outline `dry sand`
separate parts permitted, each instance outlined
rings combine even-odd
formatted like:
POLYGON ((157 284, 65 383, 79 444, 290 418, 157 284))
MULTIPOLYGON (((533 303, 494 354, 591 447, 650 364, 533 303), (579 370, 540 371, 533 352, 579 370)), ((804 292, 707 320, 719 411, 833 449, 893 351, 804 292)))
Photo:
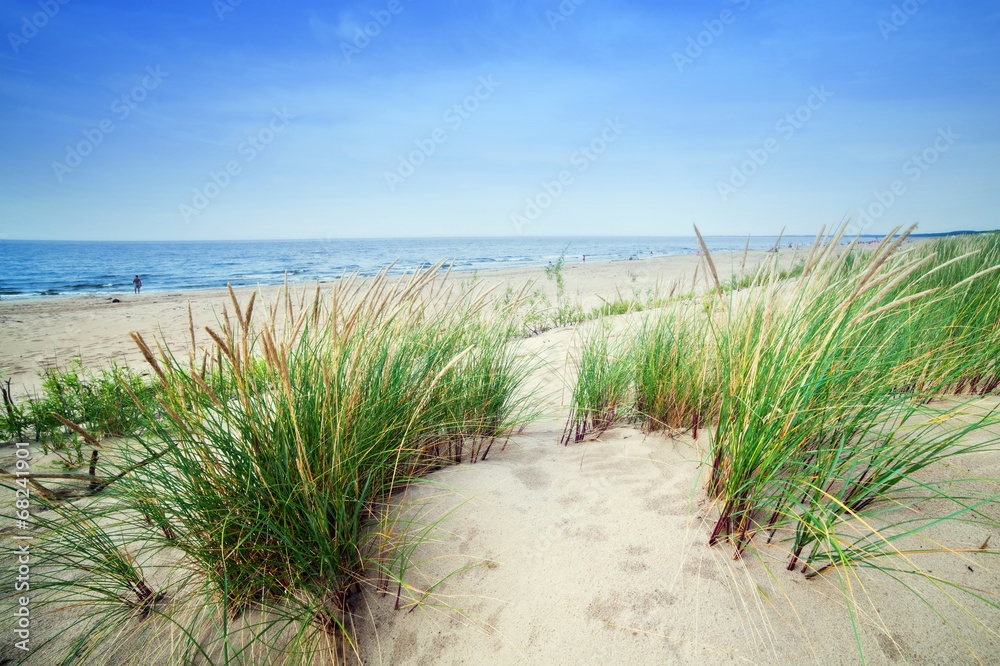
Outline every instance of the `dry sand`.
MULTIPOLYGON (((442 469, 407 494, 427 522, 447 514, 440 539, 420 547, 409 580, 421 588, 464 566, 478 565, 444 580, 430 599, 410 612, 393 610, 395 594, 371 598, 360 611, 362 656, 366 664, 755 663, 859 663, 858 649, 838 578, 833 572, 814 581, 785 570, 786 554, 779 546, 765 546, 741 561, 732 561, 729 547, 706 545, 715 509, 705 502, 698 471, 707 437, 647 435, 633 428, 616 428, 595 441, 564 447, 557 444, 562 429, 564 380, 572 373, 572 329, 556 329, 524 341, 522 352, 536 356, 542 365, 534 377, 546 415, 483 462, 442 469)), ((179 294, 122 295, 117 305, 94 297, 0 303, 0 367, 22 389, 36 386, 35 371, 78 354, 89 367, 121 358, 140 368, 141 360, 126 333, 134 329, 148 335, 160 329, 177 351, 186 349, 188 299, 198 324, 212 324, 226 296, 220 291, 179 294)), ((933 610, 887 576, 862 573, 848 581, 867 663, 1000 663, 1000 612, 959 594, 960 607, 924 580, 909 580, 933 606, 933 610), (994 631, 987 633, 969 621, 966 610, 994 631)), ((569 266, 566 272, 568 293, 589 308, 605 299, 681 279, 689 286, 698 257, 674 258, 569 266)), ((987 556, 968 554, 914 557, 913 566, 974 588, 995 600, 1000 592, 1000 572, 987 556)), ((955 547, 978 548, 990 534, 980 527, 956 524, 939 534, 955 547)), ((552 291, 540 268, 480 275, 484 279, 518 286, 527 278, 538 279, 538 287, 552 291)), ((960 461, 972 476, 995 477, 998 457, 983 454, 960 461)), ((728 274, 742 258, 742 253, 713 255, 721 273, 728 274)), ((930 479, 961 475, 957 470, 936 469, 930 479)), ((914 511, 941 510, 929 501, 914 511)), ((983 398, 976 407, 989 408, 995 401, 983 398)), ((767 258, 764 253, 751 253, 751 263, 767 258)))

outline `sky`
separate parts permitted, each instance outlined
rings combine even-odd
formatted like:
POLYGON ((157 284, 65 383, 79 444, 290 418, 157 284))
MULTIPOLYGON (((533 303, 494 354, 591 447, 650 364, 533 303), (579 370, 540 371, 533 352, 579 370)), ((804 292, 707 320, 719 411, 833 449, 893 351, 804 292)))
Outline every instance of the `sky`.
POLYGON ((0 15, 0 239, 79 240, 166 240, 446 236, 691 235, 693 224, 712 235, 812 234, 850 219, 851 233, 881 234, 915 222, 924 233, 1000 228, 1000 3, 932 0, 810 2, 735 0, 668 2, 637 0, 383 0, 334 2, 235 0, 5 0, 0 15))

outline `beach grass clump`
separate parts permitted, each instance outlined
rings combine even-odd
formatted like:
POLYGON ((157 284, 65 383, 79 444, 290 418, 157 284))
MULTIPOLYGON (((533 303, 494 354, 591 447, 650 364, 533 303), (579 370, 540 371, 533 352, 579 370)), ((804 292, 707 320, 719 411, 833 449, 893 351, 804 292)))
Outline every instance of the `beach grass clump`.
MULTIPOLYGON (((766 544, 786 552, 787 566, 811 578, 830 572, 841 581, 852 621, 856 620, 853 588, 859 568, 880 571, 914 589, 905 579, 913 575, 941 590, 961 589, 968 598, 1000 609, 995 597, 924 574, 910 559, 922 553, 968 551, 967 545, 948 546, 939 531, 949 521, 980 524, 986 533, 999 530, 997 483, 960 472, 964 456, 998 449, 996 410, 970 401, 946 400, 949 396, 994 393, 1000 385, 998 333, 1000 262, 1000 234, 905 245, 910 230, 895 230, 873 247, 842 246, 843 229, 831 237, 818 236, 807 257, 790 269, 780 270, 777 256, 748 277, 722 284, 705 246, 703 270, 716 285, 699 300, 681 299, 649 313, 643 325, 630 335, 626 351, 607 348, 606 338, 595 336, 584 344, 573 404, 576 424, 592 414, 627 414, 641 419, 648 430, 704 427, 708 434, 706 488, 718 511, 709 539, 711 544, 730 543, 737 558, 766 544), (628 395, 634 402, 620 409, 609 396, 628 395), (627 366, 622 385, 610 379, 627 366)), ((990 555, 988 540, 975 553, 990 555)))
POLYGON ((587 314, 586 319, 596 319, 604 317, 623 315, 643 311, 646 307, 640 299, 636 298, 625 298, 620 296, 617 300, 605 300, 600 306, 593 308, 591 312, 587 314))
POLYGON ((996 363, 1000 349, 1000 300, 997 295, 1000 278, 1000 234, 990 233, 939 239, 922 247, 914 254, 916 260, 931 258, 934 266, 919 277, 921 289, 936 289, 942 296, 933 311, 925 314, 927 324, 919 341, 922 349, 952 350, 951 355, 936 354, 934 360, 922 372, 950 385, 948 391, 958 394, 986 395, 996 392, 1000 385, 1000 366, 996 363))
MULTIPOLYGON (((415 604, 427 594, 405 581, 407 531, 393 518, 409 484, 431 469, 457 461, 482 459, 494 440, 504 438, 528 419, 521 384, 528 371, 527 361, 514 353, 512 330, 472 293, 457 296, 440 288, 437 267, 392 282, 383 274, 365 284, 351 277, 333 285, 329 299, 296 297, 287 290, 262 327, 252 324, 252 301, 244 309, 233 295, 234 323, 206 331, 212 340, 201 360, 176 358, 163 343, 156 353, 139 334, 134 336, 158 381, 158 407, 166 416, 116 452, 114 470, 128 470, 102 493, 154 549, 173 553, 179 567, 192 573, 182 586, 158 590, 167 600, 149 606, 164 627, 177 623, 189 639, 171 658, 190 659, 217 649, 239 650, 239 639, 225 627, 243 617, 242 637, 272 651, 267 661, 305 661, 318 651, 334 662, 352 653, 352 600, 367 591, 396 592, 398 604, 415 604), (214 609, 190 617, 212 617, 218 634, 210 638, 181 621, 181 599, 214 609), (271 620, 248 628, 249 617, 267 617, 271 620), (205 594, 190 592, 197 582, 205 594)), ((70 533, 81 528, 69 522, 61 527, 70 533)))
MULTIPOLYGON (((945 456, 968 430, 960 428, 943 440, 912 424, 918 422, 937 423, 940 419, 926 403, 944 389, 945 381, 923 373, 922 382, 911 381, 933 357, 948 356, 949 348, 924 349, 920 344, 934 311, 933 289, 917 291, 922 285, 911 275, 926 262, 892 262, 891 257, 906 235, 884 242, 853 271, 843 271, 844 258, 816 248, 821 254, 806 277, 787 290, 776 280, 730 311, 726 323, 713 328, 720 366, 721 386, 717 424, 712 443, 709 495, 722 500, 719 519, 710 539, 730 538, 739 554, 756 533, 789 518, 802 524, 808 498, 823 497, 834 517, 865 508, 880 500, 889 500, 889 492, 906 477, 945 456), (910 293, 900 293, 893 288, 907 281, 910 293), (903 471, 888 466, 888 461, 900 462, 903 471), (806 493, 801 486, 807 478, 811 489, 806 493)), ((799 555, 801 542, 792 551, 793 560, 799 555)))
POLYGON ((631 407, 634 402, 633 391, 632 366, 627 347, 622 340, 614 336, 611 327, 599 321, 585 333, 580 345, 577 377, 571 401, 571 409, 560 441, 567 446, 570 441, 579 443, 588 437, 597 437, 617 422, 631 418, 631 407))
POLYGON ((509 312, 511 319, 511 325, 518 336, 527 338, 552 328, 547 313, 551 306, 548 298, 541 289, 530 290, 532 284, 528 282, 520 291, 508 286, 498 302, 499 309, 509 312))
POLYGON ((718 381, 714 356, 708 343, 709 327, 709 316, 701 305, 692 301, 657 311, 647 318, 632 340, 630 356, 634 365, 635 397, 635 413, 641 416, 647 430, 680 430, 690 427, 696 439, 699 426, 711 424, 714 420, 718 389, 718 381))
POLYGON ((552 326, 556 327, 577 324, 587 319, 579 302, 573 302, 567 297, 564 271, 565 267, 565 248, 559 258, 552 264, 544 269, 546 278, 555 282, 557 292, 555 305, 548 313, 552 326))
MULTIPOLYGON (((970 405, 939 403, 955 376, 965 374, 977 357, 967 355, 967 339, 954 326, 953 313, 939 310, 963 283, 956 279, 929 287, 921 277, 934 269, 934 254, 896 253, 906 235, 889 235, 871 254, 835 253, 836 241, 814 249, 802 277, 794 284, 773 280, 728 309, 725 321, 712 328, 720 372, 718 412, 710 443, 707 490, 719 511, 709 542, 729 541, 737 557, 753 546, 758 536, 787 550, 789 570, 798 567, 810 578, 833 569, 848 588, 854 567, 890 572, 895 577, 922 574, 907 558, 916 553, 953 551, 934 536, 934 530, 947 521, 978 522, 995 531, 998 497, 994 488, 958 474, 941 483, 927 480, 927 469, 952 464, 964 455, 997 449, 998 439, 989 429, 997 424, 996 414, 970 405), (928 513, 917 508, 932 499, 939 510, 928 513)), ((985 600, 978 592, 966 589, 973 598, 985 600)))
POLYGON ((449 374, 446 381, 439 382, 436 400, 443 410, 437 435, 433 435, 428 439, 442 443, 448 452, 436 448, 431 456, 461 463, 463 450, 471 464, 486 457, 495 441, 506 438, 532 418, 527 395, 523 388, 532 366, 513 352, 512 341, 515 336, 514 326, 491 319, 474 318, 456 325, 458 343, 464 356, 449 374), (467 352, 463 352, 470 344, 475 345, 467 352))

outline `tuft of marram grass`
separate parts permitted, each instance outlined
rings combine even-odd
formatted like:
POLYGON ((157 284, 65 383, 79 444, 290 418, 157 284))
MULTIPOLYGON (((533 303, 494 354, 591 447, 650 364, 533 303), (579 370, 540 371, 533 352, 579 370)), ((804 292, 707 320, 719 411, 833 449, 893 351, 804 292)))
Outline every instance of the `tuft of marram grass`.
POLYGON ((709 316, 697 302, 687 302, 673 308, 654 313, 647 318, 632 340, 630 354, 634 369, 635 393, 635 411, 644 422, 646 429, 652 431, 663 429, 680 430, 690 427, 696 439, 699 426, 713 423, 718 391, 718 378, 711 348, 706 344, 709 331, 709 316))
POLYGON ((101 462, 104 479, 128 470, 88 506, 88 521, 75 520, 58 512, 42 521, 52 570, 48 600, 56 606, 93 589, 97 575, 108 590, 91 619, 78 628, 92 658, 119 661, 122 651, 95 648, 112 635, 135 654, 159 654, 171 661, 216 660, 231 663, 336 663, 353 654, 352 599, 362 592, 393 592, 406 604, 418 603, 428 592, 410 587, 404 577, 414 539, 426 538, 426 531, 403 530, 393 512, 412 480, 441 465, 486 457, 492 442, 504 438, 528 419, 522 385, 530 367, 513 349, 513 331, 489 311, 482 294, 445 292, 435 287, 439 267, 391 282, 384 273, 365 284, 349 277, 333 286, 328 306, 287 289, 262 327, 252 323, 252 302, 245 309, 232 294, 234 317, 224 312, 199 365, 192 357, 177 360, 162 343, 157 354, 138 335, 136 342, 159 374, 158 406, 163 418, 148 414, 151 427, 101 462), (130 541, 143 543, 147 552, 166 554, 183 576, 149 576, 130 550, 130 541), (139 628, 130 624, 137 606, 148 619, 139 628), (110 564, 99 570, 88 564, 95 557, 110 564))
POLYGON ((560 441, 567 446, 571 440, 577 443, 588 437, 599 436, 618 421, 629 418, 630 406, 634 402, 631 369, 627 347, 619 340, 613 338, 611 328, 601 321, 585 333, 580 345, 577 378, 571 402, 571 409, 560 441))
MULTIPOLYGON (((1000 265, 1000 233, 903 246, 909 230, 888 235, 872 250, 840 246, 844 227, 827 240, 820 232, 805 261, 790 274, 780 271, 776 262, 715 290, 730 293, 723 307, 710 307, 711 298, 650 312, 644 326, 632 337, 629 353, 589 359, 590 373, 581 372, 575 395, 601 395, 590 386, 631 364, 635 406, 621 411, 643 418, 648 428, 708 427, 707 492, 719 509, 709 543, 730 542, 736 557, 767 542, 788 552, 788 569, 799 569, 808 577, 831 575, 840 580, 856 635, 859 631, 851 587, 859 569, 879 571, 914 590, 905 578, 914 576, 947 593, 944 597, 958 603, 956 589, 969 601, 1000 609, 997 597, 925 574, 911 560, 923 553, 956 551, 935 538, 935 530, 946 521, 975 522, 989 531, 998 531, 996 481, 954 478, 942 483, 930 483, 923 473, 966 454, 997 449, 997 414, 939 402, 950 394, 986 394, 1000 389, 1000 302, 995 267, 1000 265), (931 514, 916 510, 930 499, 939 510, 931 514)), ((702 241, 704 272, 711 273, 713 264, 702 241)), ((976 556, 998 555, 986 542, 976 556)))

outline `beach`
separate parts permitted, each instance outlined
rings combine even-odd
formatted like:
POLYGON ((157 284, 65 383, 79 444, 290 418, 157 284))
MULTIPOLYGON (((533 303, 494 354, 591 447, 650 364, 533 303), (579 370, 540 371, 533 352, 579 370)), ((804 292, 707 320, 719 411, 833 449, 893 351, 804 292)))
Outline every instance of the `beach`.
MULTIPOLYGON (((188 303, 200 336, 203 326, 215 327, 225 305, 231 307, 226 288, 134 294, 130 291, 97 296, 46 297, 27 300, 0 301, 0 367, 17 395, 33 392, 40 386, 37 373, 47 368, 66 365, 72 358, 79 357, 87 368, 98 368, 114 360, 140 368, 144 362, 128 334, 134 330, 146 336, 160 335, 175 353, 186 354, 188 345, 188 303)), ((659 285, 667 291, 676 280, 690 290, 699 258, 696 254, 642 259, 565 265, 567 296, 587 309, 599 306, 605 300, 612 301, 637 295, 644 297, 659 285)), ((456 285, 478 279, 501 291, 509 287, 518 290, 530 282, 554 302, 556 295, 556 282, 545 278, 544 266, 471 272, 452 271, 447 282, 456 285)), ((739 269, 744 257, 742 252, 721 252, 715 257, 720 269, 739 269)), ((745 258, 750 267, 773 255, 765 251, 750 251, 745 258)), ((273 300, 281 285, 261 286, 261 301, 273 300)), ((292 285, 297 292, 315 293, 316 282, 292 285)), ((257 288, 234 287, 237 296, 244 300, 257 288)), ((793 262, 794 250, 782 249, 782 261, 793 262)), ((704 288, 704 272, 699 277, 698 288, 704 288)))
MULTIPOLYGON (((718 508, 706 496, 704 463, 711 431, 703 428, 696 440, 690 429, 649 432, 633 425, 618 425, 580 444, 561 445, 580 336, 601 321, 546 329, 519 342, 518 353, 537 362, 529 381, 540 417, 521 431, 495 444, 487 459, 435 470, 398 500, 428 525, 440 520, 434 538, 420 545, 409 575, 415 588, 434 590, 421 604, 395 611, 395 588, 384 595, 367 595, 355 611, 359 656, 365 664, 428 664, 729 663, 854 664, 862 651, 868 664, 968 664, 1000 661, 997 632, 968 624, 968 612, 986 627, 1000 627, 1000 610, 964 597, 959 605, 949 602, 950 588, 935 579, 958 581, 990 598, 1000 593, 1000 570, 991 559, 973 552, 998 535, 976 523, 954 522, 935 535, 967 549, 966 553, 933 553, 914 558, 914 567, 937 578, 906 578, 922 598, 888 577, 862 568, 810 578, 786 568, 788 552, 784 545, 763 543, 736 559, 729 545, 707 545, 718 508), (850 613, 843 592, 850 589, 850 613)), ((203 326, 215 327, 224 307, 233 314, 225 289, 191 292, 46 299, 0 303, 0 380, 10 378, 14 395, 32 394, 41 388, 37 373, 79 357, 86 368, 102 368, 115 361, 146 372, 141 354, 128 334, 137 330, 150 342, 154 336, 180 357, 187 357, 190 307, 198 345, 209 342, 203 326)), ((563 267, 566 296, 587 311, 610 302, 707 289, 703 257, 687 256, 578 264, 563 267)), ((554 302, 557 287, 542 267, 452 274, 445 281, 459 290, 475 279, 486 289, 518 291, 529 280, 554 302)), ((991 478, 1000 459, 995 452, 973 453, 927 471, 927 482, 961 477, 991 478)), ((722 279, 774 259, 787 269, 806 254, 783 248, 778 255, 762 251, 712 254, 722 279)), ((996 408, 997 397, 957 397, 975 414, 996 408)), ((641 312, 608 318, 617 331, 641 319, 641 312)), ((935 499, 899 511, 932 512, 935 499)), ((277 294, 279 286, 264 286, 259 297, 265 303, 277 294)), ((241 287, 235 293, 245 304, 251 290, 241 287)), ((295 287, 313 293, 315 284, 295 287)))
POLYGON ((1000 13, 995 4, 912 1, 824 3, 532 2, 243 2, 148 2, 128 12, 119 1, 7 0, 0 208, 0 637, 0 666, 308 666, 664 664, 1000 665, 1000 199, 996 110, 1000 105, 1000 13))

